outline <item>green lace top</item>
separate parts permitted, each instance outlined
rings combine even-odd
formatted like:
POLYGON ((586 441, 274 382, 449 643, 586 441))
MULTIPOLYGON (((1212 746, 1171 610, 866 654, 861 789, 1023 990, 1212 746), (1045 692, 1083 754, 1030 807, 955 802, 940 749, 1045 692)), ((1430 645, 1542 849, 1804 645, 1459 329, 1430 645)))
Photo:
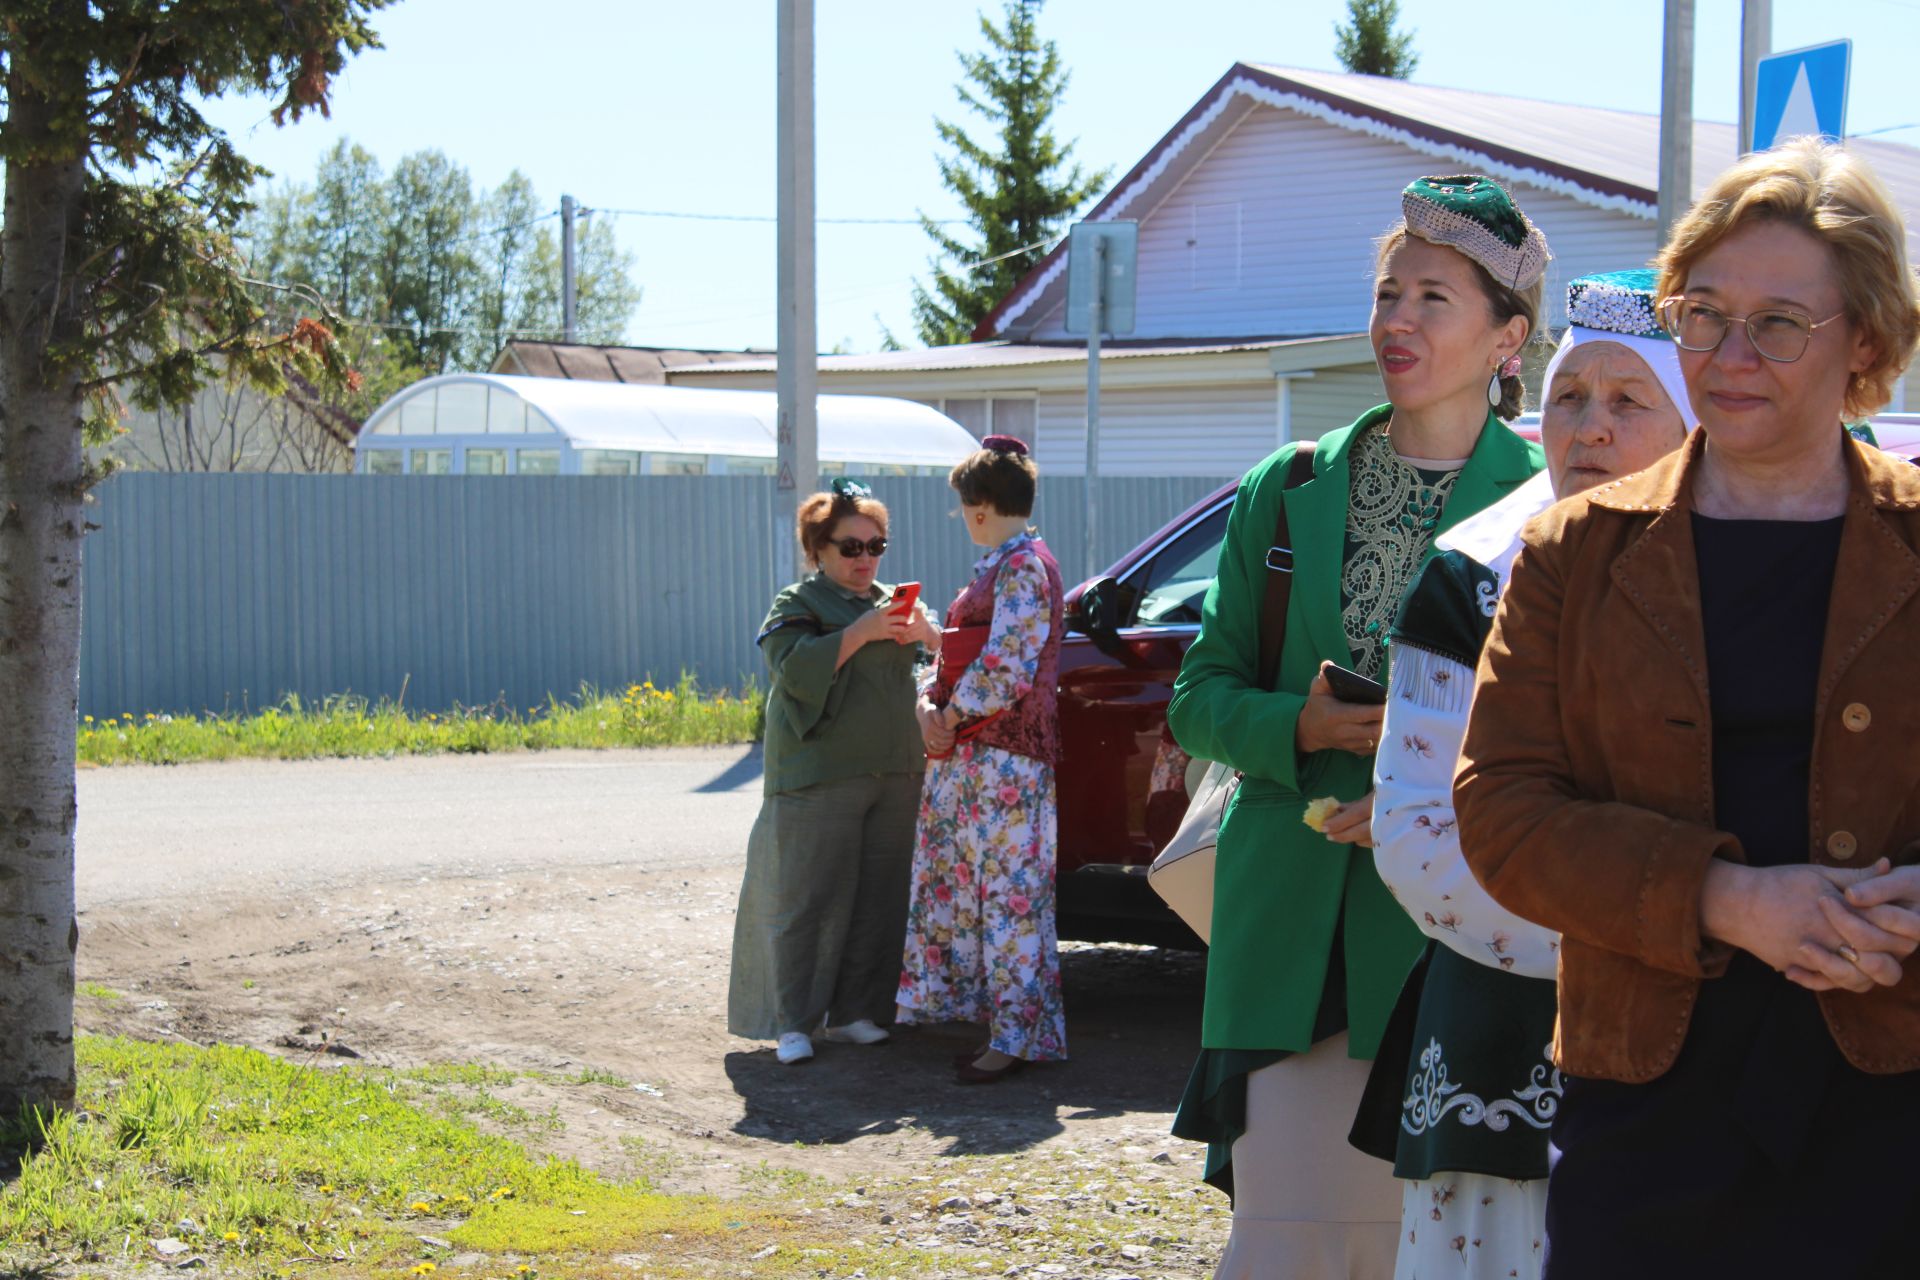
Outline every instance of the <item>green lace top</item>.
POLYGON ((1342 627, 1353 652, 1353 670, 1384 683, 1386 631, 1435 534, 1445 504, 1460 474, 1460 469, 1433 471, 1415 467, 1395 453, 1388 438, 1388 418, 1352 445, 1351 474, 1341 589, 1342 627))

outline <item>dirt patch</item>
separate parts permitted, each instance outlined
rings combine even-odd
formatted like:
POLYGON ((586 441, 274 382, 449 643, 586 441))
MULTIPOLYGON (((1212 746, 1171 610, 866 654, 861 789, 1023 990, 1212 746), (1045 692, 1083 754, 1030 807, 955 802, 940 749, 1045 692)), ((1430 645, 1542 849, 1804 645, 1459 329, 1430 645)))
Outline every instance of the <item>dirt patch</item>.
POLYGON ((948 1059, 971 1039, 968 1027, 903 1029, 884 1047, 821 1046, 812 1064, 782 1068, 766 1047, 724 1033, 724 1005, 737 870, 649 871, 604 870, 364 884, 277 902, 240 894, 94 910, 82 916, 80 1026, 87 1032, 245 1044, 323 1064, 359 1059, 400 1068, 453 1061, 494 1064, 524 1074, 489 1094, 524 1119, 538 1144, 615 1176, 645 1174, 664 1189, 756 1195, 787 1177, 835 1186, 870 1180, 940 1181, 964 1165, 972 1178, 984 1158, 1029 1156, 1119 1161, 1183 1186, 1192 1178, 1198 1150, 1165 1137, 1197 1043, 1204 966, 1198 956, 1140 948, 1067 946, 1064 961, 1072 1062, 1036 1068, 996 1087, 953 1084, 948 1059))

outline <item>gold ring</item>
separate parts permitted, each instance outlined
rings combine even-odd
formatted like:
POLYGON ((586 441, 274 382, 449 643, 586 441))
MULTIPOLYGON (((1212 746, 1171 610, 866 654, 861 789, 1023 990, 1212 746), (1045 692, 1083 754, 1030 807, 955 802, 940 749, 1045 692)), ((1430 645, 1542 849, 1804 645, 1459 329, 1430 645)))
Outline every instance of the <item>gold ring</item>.
POLYGON ((1858 966, 1861 958, 1859 953, 1849 944, 1843 943, 1835 949, 1838 955, 1853 965, 1858 966))

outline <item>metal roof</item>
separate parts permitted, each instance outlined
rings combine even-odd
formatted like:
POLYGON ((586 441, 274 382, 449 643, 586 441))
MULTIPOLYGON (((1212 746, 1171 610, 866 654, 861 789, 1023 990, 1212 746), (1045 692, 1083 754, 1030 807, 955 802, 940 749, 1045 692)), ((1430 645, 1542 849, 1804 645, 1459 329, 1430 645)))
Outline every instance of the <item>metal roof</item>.
POLYGON ((759 360, 763 352, 658 348, 514 339, 502 348, 489 372, 498 374, 665 385, 668 371, 686 367, 759 360))
MULTIPOLYGON (((404 401, 450 384, 477 383, 512 394, 539 411, 574 448, 769 458, 776 457, 777 395, 771 391, 729 390, 487 374, 449 374, 425 379, 395 394, 368 419, 370 430, 404 401)), ((951 466, 978 449, 976 438, 957 422, 925 404, 893 397, 822 395, 818 397, 818 450, 821 460, 908 466, 951 466)))
MULTIPOLYGON (((1253 108, 1261 105, 1297 112, 1352 131, 1395 141, 1436 158, 1439 167, 1457 167, 1552 190, 1601 208, 1651 220, 1656 214, 1659 116, 1650 114, 1556 103, 1378 77, 1237 62, 1086 215, 1089 221, 1144 216, 1253 108)), ((1847 145, 1868 160, 1908 215, 1910 242, 1920 235, 1920 149, 1878 139, 1850 139, 1847 145)), ((1065 271, 1064 241, 1035 265, 977 326, 973 337, 985 341, 1005 332, 1065 271)), ((1736 125, 1696 120, 1694 128, 1694 191, 1696 195, 1736 158, 1736 125)))

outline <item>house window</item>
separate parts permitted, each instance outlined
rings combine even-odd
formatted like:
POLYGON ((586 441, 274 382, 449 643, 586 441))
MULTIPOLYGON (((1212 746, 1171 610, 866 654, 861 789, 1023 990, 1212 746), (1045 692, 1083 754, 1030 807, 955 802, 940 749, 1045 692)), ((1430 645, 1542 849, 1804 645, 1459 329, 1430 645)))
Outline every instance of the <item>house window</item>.
POLYGON ((1240 288, 1241 254, 1241 203, 1231 203, 1192 206, 1192 235, 1189 241, 1191 268, 1191 287, 1195 290, 1231 290, 1240 288))
POLYGON ((977 441, 990 433, 990 401, 986 399, 949 399, 944 402, 943 411, 951 418, 969 431, 977 441))
POLYGON ((1012 435, 1030 444, 1034 442, 1037 400, 1030 398, 995 398, 991 403, 991 428, 993 433, 1012 435))
POLYGON ((556 450, 536 450, 522 449, 517 452, 515 460, 515 472, 520 475, 533 475, 550 476, 559 474, 560 453, 556 450))
POLYGON ((403 473, 405 458, 403 450, 395 449, 367 450, 364 457, 363 470, 366 475, 399 475, 403 473))
POLYGON ((410 473, 417 475, 445 475, 452 473, 452 452, 448 449, 415 449, 410 451, 410 473))

